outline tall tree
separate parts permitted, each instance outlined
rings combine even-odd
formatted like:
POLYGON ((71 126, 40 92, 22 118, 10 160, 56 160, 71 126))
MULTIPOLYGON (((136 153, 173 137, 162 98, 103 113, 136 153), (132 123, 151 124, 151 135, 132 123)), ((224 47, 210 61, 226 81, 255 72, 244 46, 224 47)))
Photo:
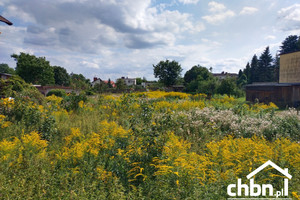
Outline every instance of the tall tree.
POLYGON ((85 78, 82 74, 78 74, 72 73, 70 74, 71 80, 71 85, 73 88, 82 89, 84 90, 89 88, 91 84, 90 85, 90 80, 85 78))
POLYGON ((252 58, 250 68, 250 82, 248 83, 258 82, 258 75, 259 77, 258 68, 258 59, 256 55, 255 54, 252 58))
POLYGON ((244 68, 244 73, 247 79, 247 83, 249 83, 251 78, 251 68, 249 62, 248 62, 245 69, 244 68))
POLYGON ((289 36, 283 41, 281 46, 280 47, 280 54, 292 53, 293 52, 300 51, 300 37, 299 37, 296 35, 291 35, 289 36))
POLYGON ((206 68, 199 65, 195 66, 194 66, 189 70, 185 73, 184 78, 186 89, 187 92, 191 92, 194 93, 194 92, 210 94, 214 94, 216 90, 217 86, 217 82, 210 71, 206 68))
POLYGON ((12 67, 11 69, 8 64, 6 64, 2 63, 1 65, 0 63, 0 73, 16 74, 15 73, 15 71, 12 67))
POLYGON ((268 46, 266 48, 262 54, 261 55, 258 62, 258 81, 261 82, 269 82, 272 80, 273 68, 273 64, 272 66, 273 60, 273 59, 268 46))
MULTIPOLYGON (((226 78, 222 80, 220 86, 218 88, 218 93, 222 94, 233 95, 236 93, 237 87, 236 82, 234 78, 226 78)), ((244 76, 245 77, 244 73, 241 78, 244 76)))
POLYGON ((108 88, 113 88, 110 77, 108 80, 107 86, 108 84, 108 88))
POLYGON ((58 85, 69 86, 70 84, 70 76, 67 72, 65 68, 58 66, 53 66, 54 74, 55 84, 58 85))
POLYGON ((207 80, 209 77, 213 77, 212 76, 211 72, 208 71, 208 69, 199 65, 195 66, 194 66, 189 70, 185 73, 184 78, 185 84, 187 84, 193 81, 193 80, 197 80, 197 77, 200 75, 201 76, 203 80, 207 80))
POLYGON ((16 70, 16 74, 23 78, 26 82, 36 84, 46 85, 47 84, 55 84, 53 68, 50 65, 49 61, 46 60, 45 57, 41 57, 37 58, 36 56, 28 54, 22 52, 20 55, 15 54, 11 55, 12 59, 13 57, 17 63, 16 70))
POLYGON ((121 78, 119 79, 117 79, 116 83, 116 87, 118 90, 122 90, 126 89, 127 85, 126 87, 125 81, 121 78))
POLYGON ((157 65, 153 65, 154 70, 154 74, 155 78, 159 78, 159 81, 163 83, 166 86, 170 86, 176 84, 177 81, 179 80, 182 69, 180 64, 177 63, 179 62, 166 60, 167 61, 160 61, 157 65))
POLYGON ((279 77, 280 63, 280 58, 278 54, 277 53, 274 59, 274 65, 273 80, 271 81, 275 82, 278 82, 279 81, 279 77))

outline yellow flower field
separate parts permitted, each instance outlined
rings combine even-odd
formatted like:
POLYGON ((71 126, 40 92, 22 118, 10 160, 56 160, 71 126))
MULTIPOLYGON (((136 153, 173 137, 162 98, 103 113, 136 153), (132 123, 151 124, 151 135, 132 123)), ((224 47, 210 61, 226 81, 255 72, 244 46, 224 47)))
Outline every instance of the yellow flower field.
MULTIPOLYGON (((208 99, 205 94, 190 95, 185 93, 156 91, 118 95, 102 95, 85 99, 74 99, 52 96, 45 98, 45 102, 40 105, 27 99, 0 99, 0 199, 225 199, 229 198, 226 187, 241 178, 247 182, 246 176, 261 165, 270 160, 283 168, 288 168, 292 178, 289 182, 289 198, 299 199, 300 189, 300 117, 295 109, 279 110, 275 104, 249 104, 241 99, 225 96, 218 96, 208 99)), ((257 184, 269 183, 279 188, 283 184, 282 175, 270 167, 254 179, 257 184)))

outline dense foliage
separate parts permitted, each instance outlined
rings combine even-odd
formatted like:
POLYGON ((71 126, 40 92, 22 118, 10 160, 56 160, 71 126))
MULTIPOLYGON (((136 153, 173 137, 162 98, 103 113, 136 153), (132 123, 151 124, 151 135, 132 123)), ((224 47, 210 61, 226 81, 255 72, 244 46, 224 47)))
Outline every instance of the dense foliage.
POLYGON ((54 74, 53 69, 50 65, 49 61, 46 60, 45 57, 41 57, 37 58, 36 56, 24 53, 20 53, 20 55, 14 54, 10 57, 14 58, 17 63, 16 68, 16 74, 20 76, 22 78, 28 83, 39 84, 43 85, 50 84, 54 84, 55 80, 54 79, 54 74))
MULTIPOLYGON (((15 59, 16 63, 16 74, 23 78, 27 83, 45 85, 52 85, 71 86, 77 89, 90 89, 90 80, 85 78, 82 74, 77 74, 73 73, 69 74, 68 73, 65 68, 58 66, 51 66, 49 61, 47 61, 45 57, 36 57, 36 56, 21 52, 20 55, 14 54, 10 56, 15 59)), ((6 64, 0 64, 0 70, 2 69, 9 72, 13 72, 11 68, 7 68, 6 64)))
MULTIPOLYGON (((45 102, 37 103, 26 97, 12 99, 6 98, 0 100, 0 194, 6 199, 227 199, 226 186, 236 182, 237 177, 244 178, 248 173, 268 160, 271 160, 287 168, 293 176, 289 183, 289 196, 297 199, 300 189, 300 117, 294 109, 279 111, 273 103, 248 105, 241 99, 226 96, 215 96, 209 100, 205 94, 192 95, 183 93, 158 91, 117 95, 103 95, 87 99, 83 96, 72 96, 58 97, 53 95, 45 98, 45 102)), ((282 186, 282 179, 276 171, 270 168, 261 176, 256 176, 256 182, 260 184, 267 180, 278 186, 282 186)))
POLYGON ((14 69, 9 67, 8 64, 1 63, 0 66, 0 73, 15 74, 15 70, 14 69))
MULTIPOLYGON (((242 86, 246 84, 250 84, 256 82, 279 82, 279 77, 280 57, 277 53, 273 59, 272 55, 271 55, 269 47, 266 48, 259 58, 255 54, 252 58, 251 63, 248 62, 246 66, 243 70, 240 70, 239 75, 238 84, 242 86)), ((279 51, 280 55, 300 51, 300 38, 296 35, 290 35, 283 41, 279 51)))
POLYGON ((165 86, 169 86, 174 85, 179 81, 181 71, 182 71, 181 65, 177 62, 173 60, 174 61, 165 60, 167 61, 160 61, 157 65, 153 65, 154 74, 155 78, 159 78, 159 81, 163 83, 165 86))

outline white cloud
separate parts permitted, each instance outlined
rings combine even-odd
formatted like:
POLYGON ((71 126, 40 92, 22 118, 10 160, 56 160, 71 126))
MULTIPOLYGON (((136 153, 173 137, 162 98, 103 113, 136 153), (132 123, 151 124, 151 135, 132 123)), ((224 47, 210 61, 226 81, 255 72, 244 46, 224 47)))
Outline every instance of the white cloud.
POLYGON ((265 37, 265 39, 270 40, 275 40, 276 38, 277 37, 273 35, 269 35, 265 37))
POLYGON ((283 8, 279 11, 278 12, 279 22, 282 30, 283 29, 285 31, 292 31, 299 30, 300 28, 300 4, 294 4, 294 5, 284 8, 283 8))
POLYGON ((179 0, 180 3, 187 4, 196 4, 200 1, 198 0, 179 0))
POLYGON ((214 1, 208 3, 210 13, 211 12, 221 12, 225 10, 226 10, 226 6, 224 4, 218 3, 214 1))
MULTIPOLYGON (((67 0, 63 1, 55 0, 45 3, 44 1, 28 0, 26 2, 19 0, 14 0, 10 2, 8 0, 5 5, 8 9, 6 14, 19 19, 25 22, 34 22, 34 27, 28 28, 25 36, 25 43, 38 46, 51 46, 58 49, 62 48, 80 52, 97 53, 105 46, 121 47, 124 46, 130 48, 151 48, 160 45, 170 45, 174 44, 176 36, 186 32, 192 33, 202 31, 205 27, 199 23, 194 23, 190 14, 180 12, 176 10, 159 9, 160 5, 152 6, 151 0, 142 0, 112 1, 74 0, 67 0), (51 32, 49 27, 56 31, 51 32)), ((185 3, 196 3, 196 0, 185 0, 185 3)))
POLYGON ((208 22, 208 23, 213 24, 218 24, 222 22, 228 18, 235 16, 235 13, 233 12, 234 11, 228 10, 224 12, 211 15, 203 16, 202 18, 208 22))
POLYGON ((218 24, 222 22, 228 18, 235 16, 235 13, 232 11, 226 8, 227 7, 223 4, 212 1, 213 2, 209 2, 208 7, 209 5, 209 11, 213 14, 204 16, 201 18, 205 20, 209 23, 212 24, 218 24))
POLYGON ((257 8, 253 7, 243 7, 243 8, 240 13, 240 15, 250 15, 255 13, 259 10, 257 8))
POLYGON ((92 68, 97 69, 99 69, 99 65, 95 63, 86 61, 81 61, 80 64, 82 67, 92 68))

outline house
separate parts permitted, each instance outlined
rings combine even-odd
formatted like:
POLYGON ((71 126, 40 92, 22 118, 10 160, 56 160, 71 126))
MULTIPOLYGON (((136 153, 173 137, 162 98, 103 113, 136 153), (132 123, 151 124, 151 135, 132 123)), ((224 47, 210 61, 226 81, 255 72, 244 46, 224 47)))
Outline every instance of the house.
POLYGON ((256 83, 250 84, 245 86, 246 90, 246 100, 251 102, 255 102, 257 101, 265 103, 273 102, 280 107, 290 106, 291 107, 296 107, 296 108, 300 106, 300 52, 291 53, 280 55, 280 65, 279 82, 271 83, 266 82, 262 83, 256 83))
MULTIPOLYGON (((114 89, 116 86, 114 81, 110 81, 110 83, 114 89)), ((109 80, 103 80, 104 83, 108 84, 109 82, 109 80)))
MULTIPOLYGON (((94 77, 92 84, 91 82, 93 88, 96 84, 101 84, 99 83, 103 82, 107 84, 108 84, 109 80, 101 80, 100 78, 94 77)), ((110 81, 111 84, 114 89, 116 86, 114 81, 110 81)))
POLYGON ((136 85, 136 78, 131 78, 125 77, 127 78, 124 77, 122 77, 118 79, 117 80, 121 79, 125 81, 123 82, 128 86, 136 85))
POLYGON ((91 82, 93 88, 96 84, 100 84, 102 80, 100 78, 94 77, 92 84, 91 82))
POLYGON ((220 80, 226 79, 228 77, 233 78, 237 78, 238 76, 239 75, 235 73, 231 73, 225 72, 224 71, 220 73, 213 73, 213 76, 219 79, 220 80))
POLYGON ((152 82, 148 81, 149 82, 143 82, 141 83, 142 87, 143 87, 145 88, 150 87, 156 84, 156 82, 152 82))
POLYGON ((11 76, 12 78, 12 74, 2 73, 0 73, 0 79, 6 80, 10 78, 11 76))

